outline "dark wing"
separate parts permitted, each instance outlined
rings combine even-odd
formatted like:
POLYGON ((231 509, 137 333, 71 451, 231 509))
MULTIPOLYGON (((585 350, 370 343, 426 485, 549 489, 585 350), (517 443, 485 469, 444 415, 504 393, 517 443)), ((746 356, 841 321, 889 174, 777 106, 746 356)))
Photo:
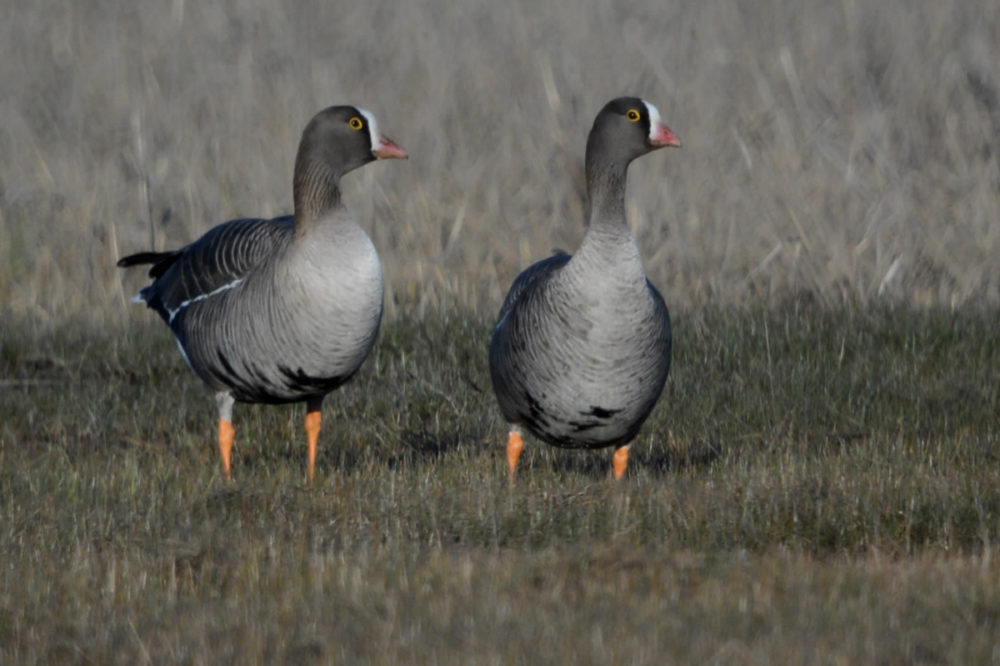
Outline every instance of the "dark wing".
POLYGON ((672 328, 668 309, 661 295, 655 286, 647 279, 647 288, 655 304, 656 313, 655 316, 659 322, 658 326, 660 341, 664 346, 667 363, 664 378, 669 371, 672 349, 672 328))
POLYGON ((285 216, 269 220, 259 219, 243 219, 230 221, 216 226, 195 242, 179 250, 160 253, 148 252, 131 255, 119 260, 118 265, 123 267, 152 263, 149 273, 155 282, 140 291, 139 298, 155 310, 169 323, 174 315, 186 305, 238 284, 244 277, 291 240, 293 229, 293 216, 285 216))
POLYGON ((563 252, 559 252, 530 266, 518 275, 507 294, 498 316, 498 327, 511 311, 522 294, 557 271, 570 260, 571 255, 563 252))

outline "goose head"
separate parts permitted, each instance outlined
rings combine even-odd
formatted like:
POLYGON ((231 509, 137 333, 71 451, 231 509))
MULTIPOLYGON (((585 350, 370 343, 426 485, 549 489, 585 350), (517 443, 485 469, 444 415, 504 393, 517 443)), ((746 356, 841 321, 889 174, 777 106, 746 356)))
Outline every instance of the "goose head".
POLYGON ((354 106, 332 106, 321 111, 314 116, 303 131, 297 158, 297 168, 311 169, 322 168, 330 172, 338 178, 350 171, 377 159, 405 159, 408 153, 380 132, 376 118, 370 111, 354 106))
POLYGON ((677 136, 663 123, 659 112, 653 104, 637 97, 620 97, 607 103, 596 117, 587 142, 587 161, 588 171, 593 167, 623 169, 635 158, 662 147, 679 147, 681 143, 677 136))

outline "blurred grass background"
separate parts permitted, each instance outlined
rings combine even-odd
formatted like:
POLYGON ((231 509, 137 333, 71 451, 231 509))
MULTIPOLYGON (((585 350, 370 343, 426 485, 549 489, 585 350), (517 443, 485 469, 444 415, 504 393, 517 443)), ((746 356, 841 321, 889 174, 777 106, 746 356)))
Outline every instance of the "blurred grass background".
POLYGON ((621 3, 446 2, 77 2, 10 0, 0 5, 0 565, 0 663, 983 663, 1000 661, 1000 466, 997 459, 1000 160, 1000 5, 990 0, 938 4, 929 0, 621 3), (238 407, 234 486, 219 483, 211 395, 188 371, 154 314, 126 302, 145 279, 113 267, 123 253, 181 246, 226 218, 290 212, 292 159, 301 129, 315 111, 334 102, 362 104, 411 155, 408 163, 374 164, 345 178, 348 205, 376 241, 387 277, 387 324, 371 358, 353 382, 327 400, 315 488, 303 486, 302 407, 238 407), (565 452, 529 440, 518 485, 507 488, 501 442, 505 432, 489 389, 484 347, 501 297, 518 271, 558 247, 574 250, 583 232, 583 147, 593 117, 607 99, 627 92, 654 102, 685 147, 645 157, 631 169, 629 213, 647 269, 674 312, 677 354, 663 398, 635 445, 625 484, 608 482, 609 452, 565 452))
POLYGON ((118 321, 141 276, 113 268, 122 253, 180 246, 226 218, 290 212, 292 162, 301 128, 316 110, 333 103, 356 103, 375 111, 385 132, 410 151, 409 164, 377 164, 347 178, 348 203, 373 237, 386 265, 390 315, 456 305, 493 312, 515 273, 555 247, 574 249, 583 232, 583 145, 593 117, 606 100, 624 93, 642 95, 657 105, 685 147, 644 158, 631 169, 630 216, 651 277, 673 306, 770 302, 805 293, 825 303, 890 299, 919 305, 1000 302, 999 254, 1000 6, 991 0, 957 3, 926 0, 758 2, 591 2, 575 7, 525 1, 450 3, 433 0, 358 3, 229 1, 220 3, 9 0, 0 11, 0 88, 0 248, 0 300, 7 311, 53 322, 75 312, 118 321))

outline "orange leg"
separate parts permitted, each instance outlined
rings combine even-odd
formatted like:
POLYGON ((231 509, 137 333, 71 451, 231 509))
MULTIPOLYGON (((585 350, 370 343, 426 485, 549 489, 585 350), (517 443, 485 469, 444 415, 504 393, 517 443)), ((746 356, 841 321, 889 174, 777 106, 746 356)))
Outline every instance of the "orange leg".
POLYGON ((512 428, 509 433, 506 450, 506 454, 509 471, 509 481, 513 483, 519 458, 523 450, 523 438, 520 432, 516 428, 512 428))
POLYGON ((218 440, 224 478, 226 482, 231 482, 231 452, 234 440, 235 432, 233 424, 228 420, 224 418, 220 418, 219 425, 218 440))
POLYGON ((312 483, 314 475, 315 462, 318 438, 321 424, 321 410, 318 408, 308 408, 305 420, 305 428, 307 436, 308 446, 307 475, 307 482, 312 483))
POLYGON ((629 446, 627 445, 616 449, 613 456, 613 466, 614 478, 617 480, 622 478, 626 470, 628 460, 629 446))

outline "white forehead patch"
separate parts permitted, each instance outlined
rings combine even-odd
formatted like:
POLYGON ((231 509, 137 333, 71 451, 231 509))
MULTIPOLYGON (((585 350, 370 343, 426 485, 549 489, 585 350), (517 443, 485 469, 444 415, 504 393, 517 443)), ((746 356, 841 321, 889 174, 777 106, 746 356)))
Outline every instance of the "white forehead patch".
POLYGON ((381 142, 381 135, 378 130, 377 122, 373 114, 367 110, 358 107, 358 111, 363 115, 367 122, 367 127, 369 132, 370 142, 373 151, 376 150, 381 142))
POLYGON ((653 133, 656 132, 657 127, 662 126, 662 121, 657 108, 652 104, 645 100, 641 100, 646 107, 650 120, 650 138, 653 138, 653 133))

